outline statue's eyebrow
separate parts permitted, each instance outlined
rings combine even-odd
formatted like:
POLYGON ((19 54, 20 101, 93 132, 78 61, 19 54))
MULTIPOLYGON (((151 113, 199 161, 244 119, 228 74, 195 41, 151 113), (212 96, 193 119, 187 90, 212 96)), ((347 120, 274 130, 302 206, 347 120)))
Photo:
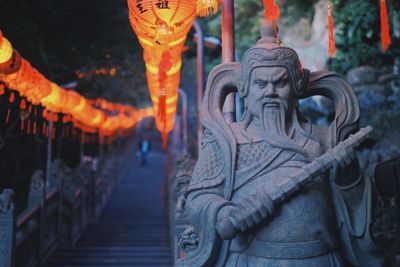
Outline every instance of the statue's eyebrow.
POLYGON ((278 81, 282 79, 286 79, 287 77, 287 72, 286 70, 282 70, 281 73, 274 77, 275 76, 271 76, 271 82, 273 82, 273 83, 278 81))
POLYGON ((256 74, 254 75, 254 79, 252 79, 256 81, 259 80, 266 82, 270 82, 274 83, 282 79, 286 79, 287 77, 287 72, 284 68, 279 74, 275 75, 267 75, 265 76, 261 75, 261 77, 256 74))

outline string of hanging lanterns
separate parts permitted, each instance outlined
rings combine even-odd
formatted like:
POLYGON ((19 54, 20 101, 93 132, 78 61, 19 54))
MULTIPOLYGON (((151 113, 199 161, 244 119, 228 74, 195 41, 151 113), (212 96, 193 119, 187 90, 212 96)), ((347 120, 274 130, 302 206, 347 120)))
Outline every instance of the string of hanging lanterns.
MULTIPOLYGON (((44 107, 43 117, 47 120, 57 121, 58 117, 57 113, 62 113, 68 115, 63 118, 63 123, 72 122, 74 126, 85 132, 93 133, 98 132, 105 136, 110 136, 121 130, 122 131, 130 129, 139 121, 143 118, 152 115, 152 108, 138 110, 132 106, 112 103, 100 98, 95 101, 89 100, 72 90, 65 89, 50 81, 42 75, 39 71, 32 67, 28 61, 21 57, 17 51, 13 49, 11 43, 4 37, 0 30, 0 82, 4 83, 7 87, 17 91, 21 97, 27 98, 21 100, 20 107, 21 110, 26 110, 27 106, 26 101, 33 105, 40 105, 44 107)), ((9 97, 9 103, 13 103, 15 97, 13 91, 9 97)), ((25 129, 25 119, 21 119, 21 129, 25 129)), ((10 113, 9 109, 6 118, 6 123, 8 123, 10 113)), ((4 94, 4 85, 0 89, 0 95, 4 94)))
POLYGON ((218 10, 218 0, 187 0, 183 1, 177 0, 128 0, 129 14, 129 19, 132 26, 144 51, 143 57, 145 62, 148 85, 153 105, 157 128, 162 134, 163 144, 164 148, 166 147, 168 133, 172 130, 174 125, 177 107, 179 82, 180 80, 180 71, 182 63, 181 56, 183 50, 186 37, 197 15, 204 16, 216 13, 218 10))

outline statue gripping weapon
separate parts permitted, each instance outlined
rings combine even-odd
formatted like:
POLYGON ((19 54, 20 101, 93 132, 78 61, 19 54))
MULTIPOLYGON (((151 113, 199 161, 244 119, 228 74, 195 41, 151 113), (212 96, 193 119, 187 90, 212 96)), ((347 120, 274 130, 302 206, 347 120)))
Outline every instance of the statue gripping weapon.
POLYGON ((359 145, 372 129, 368 127, 358 130, 359 110, 357 100, 350 86, 339 75, 323 72, 312 73, 301 67, 297 54, 293 49, 282 46, 276 36, 276 26, 265 21, 261 28, 261 40, 246 52, 241 63, 228 63, 217 66, 210 74, 203 102, 203 122, 205 129, 202 140, 199 158, 186 193, 186 213, 194 227, 194 233, 197 237, 196 249, 187 249, 187 256, 177 262, 176 266, 269 266, 273 267, 290 266, 296 267, 315 266, 338 267, 349 266, 376 267, 384 264, 384 254, 374 244, 369 230, 371 222, 373 192, 370 180, 361 176, 353 148, 359 145), (335 106, 335 117, 329 126, 313 125, 303 118, 298 109, 298 100, 314 95, 322 95, 332 100, 335 106), (244 100, 245 109, 241 121, 226 123, 222 113, 222 106, 227 95, 237 91, 244 100))

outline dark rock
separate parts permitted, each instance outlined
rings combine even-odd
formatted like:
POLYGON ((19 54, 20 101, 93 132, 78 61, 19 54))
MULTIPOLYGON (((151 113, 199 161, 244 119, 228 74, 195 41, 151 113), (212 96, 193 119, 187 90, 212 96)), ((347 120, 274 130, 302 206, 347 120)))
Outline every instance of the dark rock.
POLYGON ((379 75, 378 82, 381 83, 386 83, 390 82, 395 79, 396 79, 396 75, 391 73, 387 74, 384 74, 380 76, 379 75))
POLYGON ((383 93, 385 86, 381 84, 377 84, 378 83, 374 84, 364 84, 352 87, 357 95, 365 91, 374 91, 379 93, 383 93))
POLYGON ((365 86, 364 88, 358 95, 359 104, 361 109, 375 109, 381 107, 385 104, 386 100, 386 97, 382 94, 383 88, 383 86, 375 85, 372 87, 365 86))
POLYGON ((374 68, 370 66, 363 66, 352 69, 348 72, 347 77, 348 82, 352 85, 355 86, 363 84, 377 83, 377 76, 376 72, 374 68))
POLYGON ((398 109, 400 109, 400 90, 399 90, 392 95, 387 99, 393 103, 395 108, 398 109))

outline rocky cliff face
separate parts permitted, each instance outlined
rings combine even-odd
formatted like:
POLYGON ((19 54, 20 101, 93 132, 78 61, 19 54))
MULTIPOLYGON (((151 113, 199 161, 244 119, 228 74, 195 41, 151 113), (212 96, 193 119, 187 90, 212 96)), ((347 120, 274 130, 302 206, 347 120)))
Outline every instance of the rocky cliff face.
MULTIPOLYGON (((374 167, 376 163, 399 156, 400 156, 400 58, 397 58, 394 65, 387 68, 377 69, 372 66, 360 66, 349 71, 346 76, 347 80, 353 87, 359 101, 361 113, 361 125, 371 125, 375 128, 373 140, 358 153, 360 161, 361 167, 365 175, 373 176, 374 167)), ((334 109, 332 104, 327 98, 321 97, 314 97, 303 101, 302 100, 300 109, 312 122, 328 126, 333 116, 334 109)))
POLYGON ((378 162, 400 156, 400 68, 400 58, 396 58, 394 66, 381 69, 377 69, 371 66, 363 66, 350 70, 347 75, 347 80, 353 87, 359 101, 361 112, 361 123, 364 125, 369 124, 375 127, 375 141, 370 148, 365 149, 360 152, 360 161, 366 174, 372 176, 373 166, 378 162))
POLYGON ((282 40, 285 45, 295 48, 304 67, 309 69, 312 71, 323 70, 327 69, 328 53, 328 34, 326 2, 327 1, 321 0, 314 5, 314 17, 311 23, 307 19, 301 18, 295 25, 286 28, 283 24, 282 27, 282 40))

